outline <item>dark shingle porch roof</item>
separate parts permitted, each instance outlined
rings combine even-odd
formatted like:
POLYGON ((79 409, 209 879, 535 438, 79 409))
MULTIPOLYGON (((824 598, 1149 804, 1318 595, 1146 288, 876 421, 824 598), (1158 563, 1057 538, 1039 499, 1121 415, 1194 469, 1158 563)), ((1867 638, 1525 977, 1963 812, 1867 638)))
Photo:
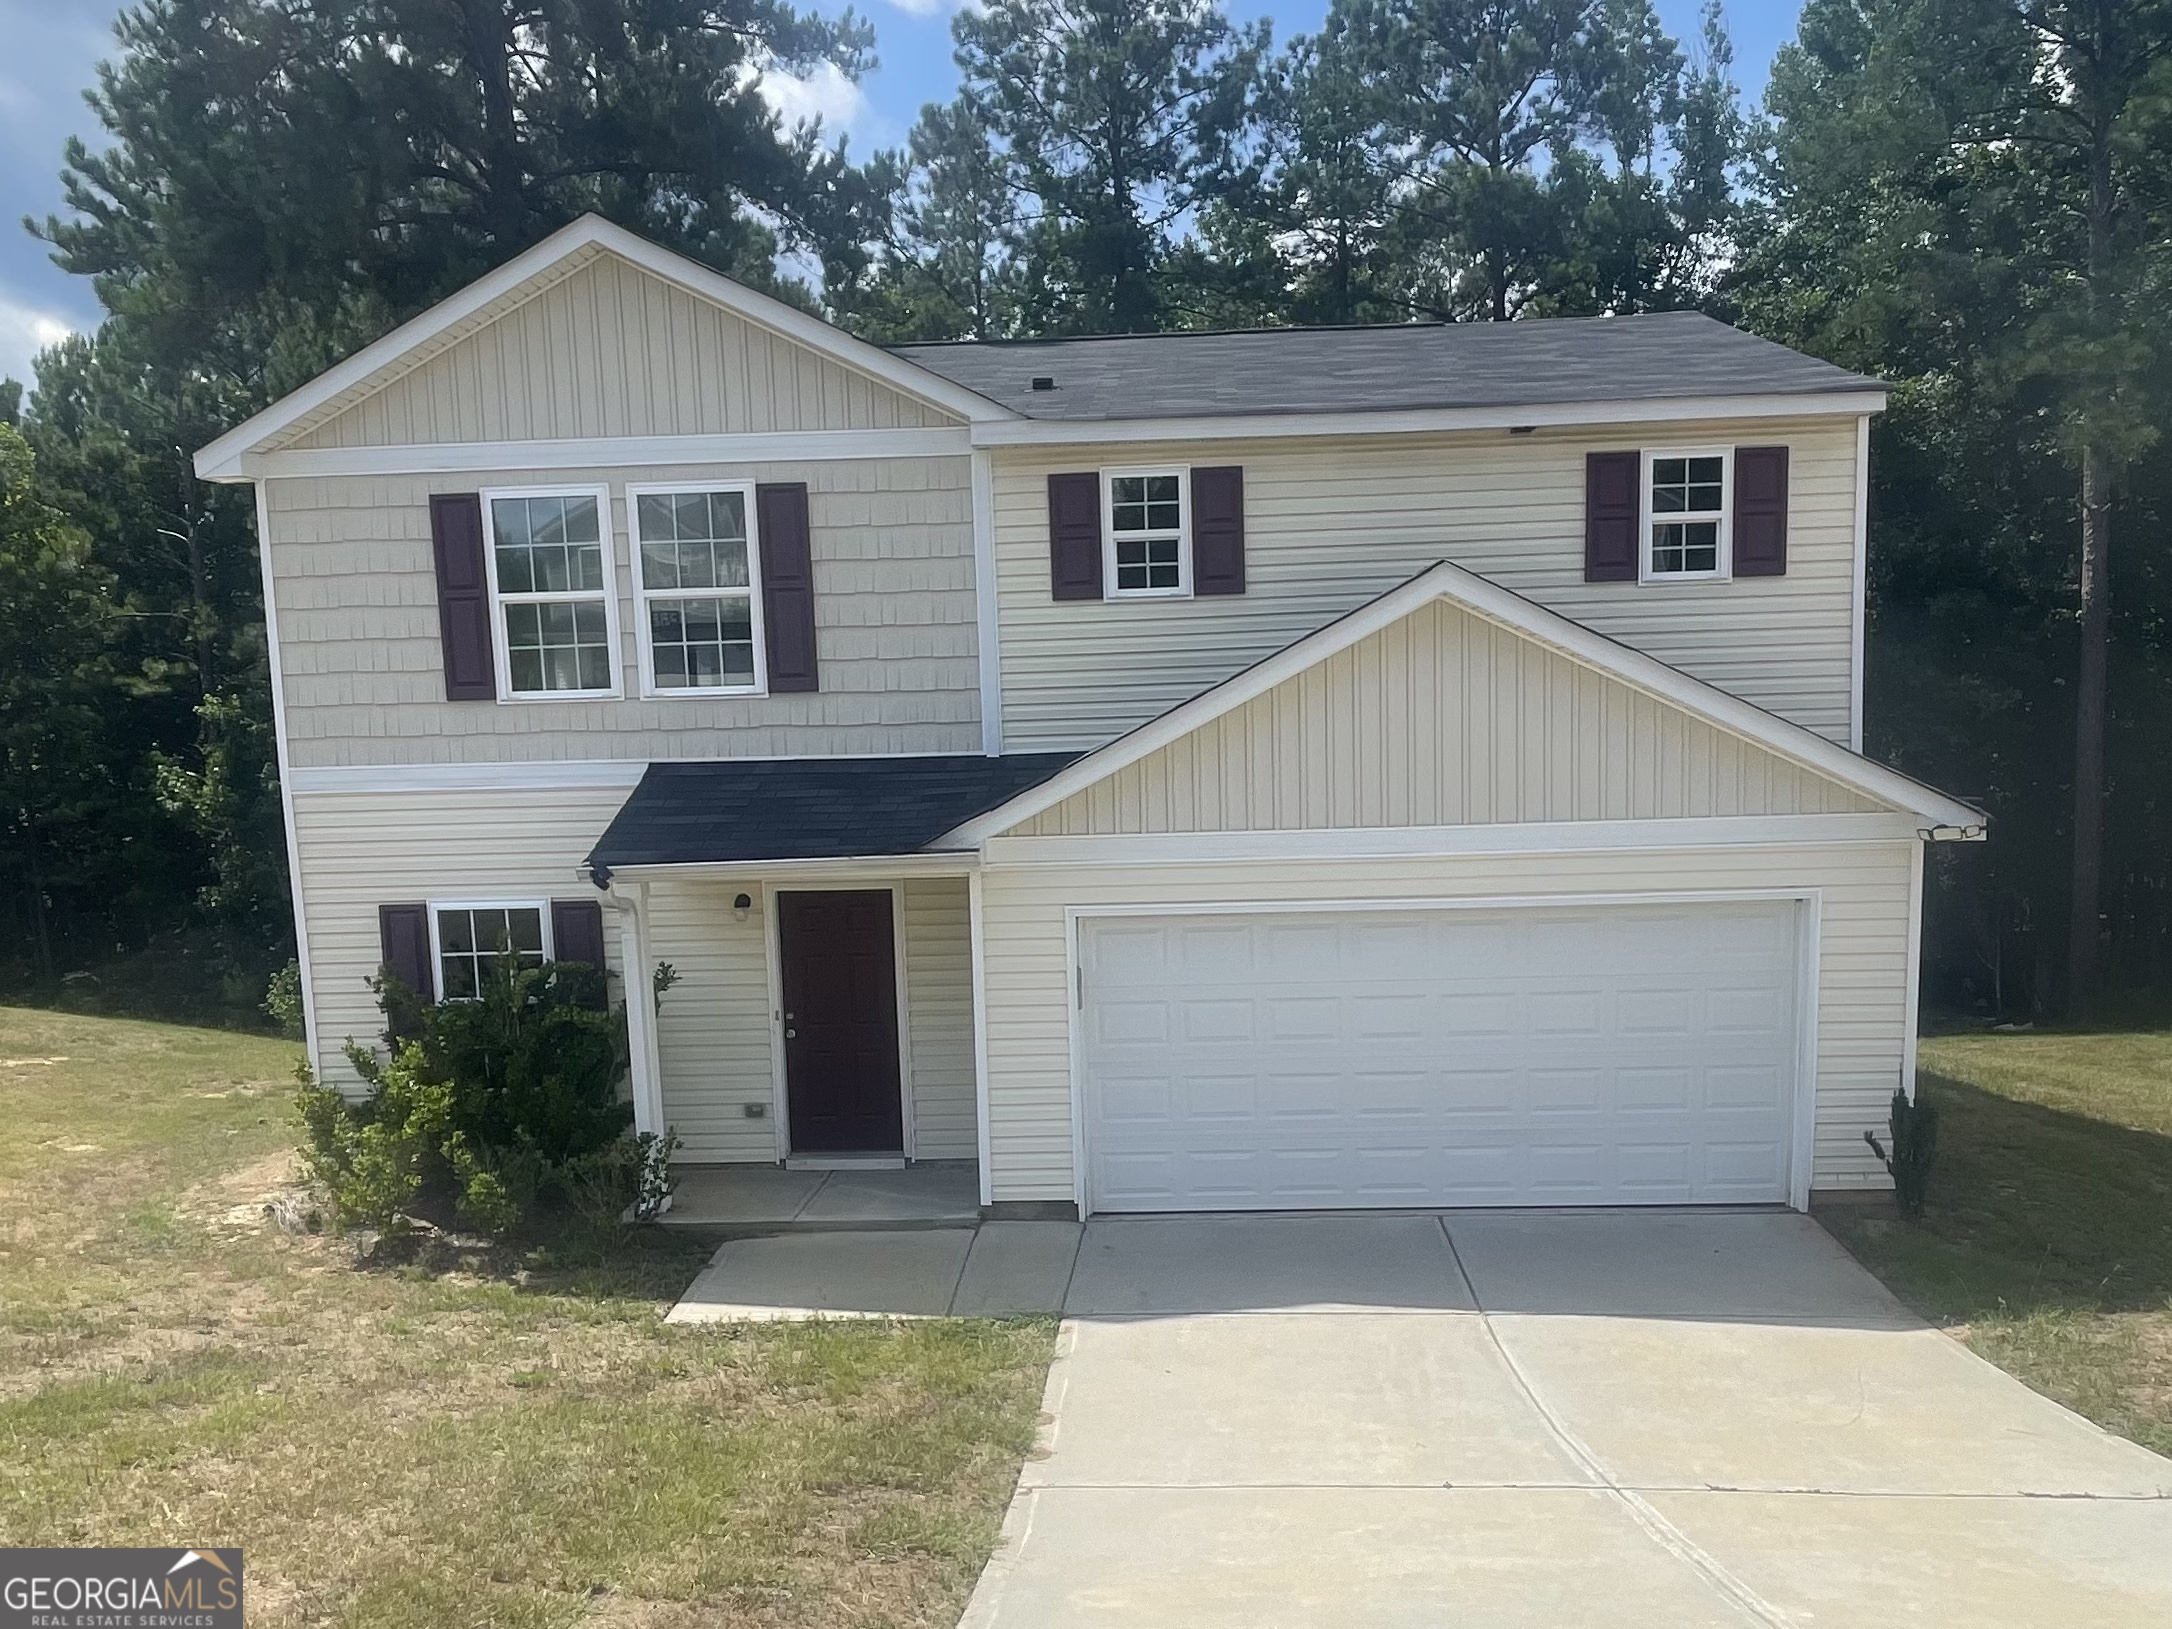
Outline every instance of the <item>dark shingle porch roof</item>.
POLYGON ((956 826, 1055 774, 1079 756, 1073 752, 997 756, 961 755, 691 761, 652 763, 586 859, 591 870, 761 860, 802 860, 913 853, 956 826))

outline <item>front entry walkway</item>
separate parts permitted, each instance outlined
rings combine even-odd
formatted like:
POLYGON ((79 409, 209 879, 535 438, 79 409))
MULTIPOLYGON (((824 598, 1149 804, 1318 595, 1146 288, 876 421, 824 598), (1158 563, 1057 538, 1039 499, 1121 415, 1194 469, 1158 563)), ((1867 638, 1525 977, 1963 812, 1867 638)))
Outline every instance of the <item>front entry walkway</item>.
POLYGON ((924 1161, 893 1169, 791 1169, 775 1165, 688 1166, 677 1168, 672 1206, 660 1220, 667 1226, 723 1232, 901 1227, 968 1227, 979 1220, 977 1165, 971 1161, 924 1161))

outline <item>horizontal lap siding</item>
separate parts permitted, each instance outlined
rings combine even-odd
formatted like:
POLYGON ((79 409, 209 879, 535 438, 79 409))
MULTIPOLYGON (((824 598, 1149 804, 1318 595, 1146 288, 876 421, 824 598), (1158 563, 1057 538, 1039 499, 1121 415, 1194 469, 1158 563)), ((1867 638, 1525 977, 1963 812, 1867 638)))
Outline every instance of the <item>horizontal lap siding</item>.
POLYGON ((977 1153, 968 889, 965 878, 912 879, 904 884, 904 917, 916 1157, 924 1159, 972 1159, 977 1153))
POLYGON ((588 437, 906 428, 956 424, 955 417, 605 253, 540 290, 291 443, 305 449, 588 437))
POLYGON ((624 469, 396 477, 283 478, 267 482, 291 761, 298 766, 603 758, 622 759, 977 751, 981 747, 968 459, 913 458, 624 469), (821 688, 817 693, 756 698, 642 699, 624 490, 628 484, 709 480, 808 483, 821 688), (432 493, 539 484, 611 488, 621 631, 621 700, 501 704, 445 701, 428 499, 432 493))
POLYGON ((1856 421, 1824 419, 1459 435, 1174 444, 1164 447, 1001 448, 994 459, 1005 749, 1089 748, 1197 694, 1444 558, 1832 739, 1846 742, 1850 712, 1856 421), (1584 454, 1594 449, 1786 442, 1792 451, 1786 576, 1658 586, 1583 582, 1584 454), (1130 602, 1052 602, 1048 589, 1047 474, 1151 462, 1245 467, 1247 592, 1241 596, 1130 602))
POLYGON ((1029 835, 1325 829, 1869 811, 1880 807, 1841 786, 1468 611, 1437 601, 1096 784, 1019 828, 1029 835))
MULTIPOLYGON (((302 902, 320 1047, 317 1067, 326 1081, 351 1086, 356 1081, 340 1050, 347 1038, 375 1045, 384 1020, 366 983, 380 965, 378 905, 434 899, 599 898, 594 888, 575 872, 626 794, 621 790, 587 788, 534 793, 448 792, 295 795, 294 804, 302 902)), ((605 951, 613 974, 621 971, 615 920, 606 910, 605 951)))
POLYGON ((1910 845, 1880 844, 1686 850, 1655 854, 1559 854, 1407 860, 1088 867, 1012 865, 990 868, 985 878, 991 1167, 996 1201, 1073 1198, 1069 1045, 1072 993, 1067 984, 1065 908, 1228 901, 1345 901, 1813 888, 1822 892, 1814 1188, 1881 1186, 1885 1180, 1860 1134, 1883 1125, 1905 1052, 1910 845))

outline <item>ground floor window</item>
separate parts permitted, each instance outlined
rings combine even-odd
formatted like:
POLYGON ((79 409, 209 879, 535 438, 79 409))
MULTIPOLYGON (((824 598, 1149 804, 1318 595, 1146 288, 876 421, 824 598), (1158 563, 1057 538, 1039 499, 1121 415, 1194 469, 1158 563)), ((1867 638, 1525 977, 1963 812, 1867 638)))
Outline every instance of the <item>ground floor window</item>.
POLYGON ((438 968, 440 999, 473 999, 501 962, 508 960, 535 966, 549 959, 549 910, 543 901, 477 902, 434 902, 431 908, 433 946, 438 968))

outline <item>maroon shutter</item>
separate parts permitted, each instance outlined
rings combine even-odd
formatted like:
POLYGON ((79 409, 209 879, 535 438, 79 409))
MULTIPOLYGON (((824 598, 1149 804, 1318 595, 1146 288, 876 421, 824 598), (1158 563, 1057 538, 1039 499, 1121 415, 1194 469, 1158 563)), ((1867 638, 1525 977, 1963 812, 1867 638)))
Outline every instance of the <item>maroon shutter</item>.
POLYGON ((1052 598, 1058 601, 1103 598, 1100 478, 1097 472, 1051 473, 1048 478, 1052 598))
POLYGON ((491 623, 481 502, 477 494, 437 494, 429 500, 437 583, 446 695, 447 700, 487 700, 496 698, 491 623))
MULTIPOLYGON (((600 902, 588 898, 551 901, 553 956, 554 962, 583 964, 602 974, 606 968, 603 919, 600 902)), ((606 982, 600 978, 595 981, 595 1005, 608 1005, 606 982)))
POLYGON ((426 1002, 436 999, 427 906, 420 903, 383 904, 379 907, 382 966, 426 1002))
POLYGON ((1587 582, 1635 581, 1638 576, 1641 454, 1635 450, 1587 453, 1585 565, 1584 576, 1587 582))
POLYGON ((1236 466, 1193 469, 1191 473, 1193 585, 1195 595, 1240 595, 1245 592, 1244 515, 1243 468, 1236 466))
POLYGON ((1735 485, 1732 542, 1734 576, 1785 575, 1789 453, 1788 446, 1738 447, 1735 451, 1735 485))
POLYGON ((801 482, 758 485, 756 493, 769 690, 773 693, 813 692, 819 689, 807 486, 801 482))

